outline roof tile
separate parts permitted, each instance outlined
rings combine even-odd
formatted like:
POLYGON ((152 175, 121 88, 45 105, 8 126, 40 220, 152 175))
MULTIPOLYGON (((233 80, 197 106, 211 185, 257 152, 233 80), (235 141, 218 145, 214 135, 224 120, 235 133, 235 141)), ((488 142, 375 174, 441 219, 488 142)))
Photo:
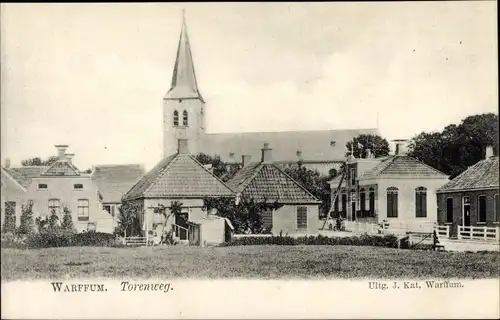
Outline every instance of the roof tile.
POLYGON ((449 192, 465 190, 488 189, 499 187, 499 158, 496 156, 478 162, 440 188, 437 192, 449 192))

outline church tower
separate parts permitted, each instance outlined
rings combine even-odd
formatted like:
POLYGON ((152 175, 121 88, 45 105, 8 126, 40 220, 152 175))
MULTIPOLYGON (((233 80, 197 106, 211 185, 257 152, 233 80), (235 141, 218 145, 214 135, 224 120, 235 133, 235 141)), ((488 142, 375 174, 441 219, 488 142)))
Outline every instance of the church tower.
POLYGON ((188 139, 189 151, 193 154, 198 152, 198 144, 205 132, 204 117, 204 111, 205 103, 201 94, 198 89, 192 56, 184 14, 180 36, 170 89, 163 99, 163 136, 164 158, 177 152, 177 143, 178 139, 188 139))

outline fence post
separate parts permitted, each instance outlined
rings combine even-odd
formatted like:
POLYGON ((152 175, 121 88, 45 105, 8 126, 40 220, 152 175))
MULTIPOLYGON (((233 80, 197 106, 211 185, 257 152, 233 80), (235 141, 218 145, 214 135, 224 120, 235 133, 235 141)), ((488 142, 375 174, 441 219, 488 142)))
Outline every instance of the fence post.
POLYGON ((496 241, 500 241, 500 227, 496 227, 495 230, 496 230, 495 235, 495 239, 496 241))
POLYGON ((461 226, 459 225, 457 225, 457 239, 461 239, 462 238, 461 233, 461 226))
POLYGON ((446 237, 449 238, 450 236, 450 226, 449 225, 445 226, 446 228, 445 233, 446 231, 446 237))
POLYGON ((486 241, 488 240, 487 235, 487 229, 485 226, 483 230, 484 234, 483 237, 485 242, 486 241))

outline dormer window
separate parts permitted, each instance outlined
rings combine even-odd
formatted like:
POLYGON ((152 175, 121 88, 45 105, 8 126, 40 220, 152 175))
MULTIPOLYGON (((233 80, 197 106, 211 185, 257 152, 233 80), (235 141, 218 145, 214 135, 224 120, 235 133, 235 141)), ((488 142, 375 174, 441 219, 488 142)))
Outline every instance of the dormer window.
POLYGON ((174 126, 178 126, 179 124, 179 115, 177 110, 175 110, 173 114, 173 124, 174 126))
POLYGON ((83 184, 74 184, 74 189, 77 190, 82 190, 83 188, 83 184))
POLYGON ((183 112, 183 126, 188 126, 188 113, 185 109, 183 112))
POLYGON ((48 185, 47 184, 43 184, 41 183, 39 184, 38 185, 38 189, 40 190, 44 190, 48 189, 48 185))

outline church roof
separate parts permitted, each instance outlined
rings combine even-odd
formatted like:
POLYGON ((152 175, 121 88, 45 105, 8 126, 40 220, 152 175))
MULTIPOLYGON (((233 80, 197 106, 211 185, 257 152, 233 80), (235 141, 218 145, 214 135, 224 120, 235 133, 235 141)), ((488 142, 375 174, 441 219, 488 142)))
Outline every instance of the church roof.
POLYGON ((400 177, 409 178, 447 178, 447 175, 425 164, 414 158, 404 155, 397 155, 393 156, 390 156, 383 160, 372 169, 362 175, 359 179, 378 178, 400 177))
POLYGON ((499 160, 498 155, 478 162, 437 190, 437 192, 453 192, 465 190, 472 190, 499 189, 499 160))
POLYGON ((228 186, 245 197, 252 198, 256 201, 263 201, 272 202, 276 201, 281 204, 299 204, 314 203, 312 204, 322 203, 318 199, 292 178, 274 164, 270 163, 260 163, 258 162, 249 164, 237 172, 234 177, 227 182, 228 186))
POLYGON ((249 155, 254 159, 260 159, 262 145, 266 143, 273 148, 273 161, 278 162, 295 162, 299 160, 298 151, 300 152, 300 156, 304 162, 341 161, 345 161, 346 143, 361 134, 369 134, 378 135, 378 129, 351 129, 349 130, 333 130, 299 131, 261 132, 227 133, 207 134, 202 137, 202 141, 199 145, 202 149, 198 151, 212 155, 219 155, 224 162, 238 162, 242 155, 249 155))
POLYGON ((22 167, 10 168, 9 170, 17 173, 21 175, 25 181, 28 186, 31 182, 33 178, 40 177, 42 173, 46 171, 49 167, 47 166, 24 166, 22 167))
POLYGON ((151 170, 142 177, 124 196, 124 200, 130 200, 142 198, 181 197, 192 198, 215 197, 226 197, 233 196, 234 192, 225 184, 211 172, 208 170, 191 155, 178 153, 163 159, 151 170))
POLYGON ((99 165, 94 167, 91 178, 97 187, 103 198, 103 202, 110 203, 120 203, 122 196, 126 193, 138 182, 140 178, 144 176, 145 172, 144 168, 138 164, 124 164, 120 165, 99 165))
POLYGON ((168 92, 165 98, 168 99, 182 99, 197 98, 203 101, 201 94, 198 89, 195 71, 189 39, 187 31, 187 26, 183 15, 183 21, 178 46, 170 90, 168 92))

